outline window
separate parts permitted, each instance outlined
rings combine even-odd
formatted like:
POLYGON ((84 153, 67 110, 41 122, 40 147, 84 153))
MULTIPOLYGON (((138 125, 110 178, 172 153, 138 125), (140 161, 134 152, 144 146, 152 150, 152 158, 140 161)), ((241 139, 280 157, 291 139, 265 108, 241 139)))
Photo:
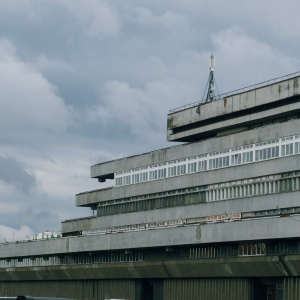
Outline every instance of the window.
POLYGON ((299 148, 300 142, 295 142, 295 154, 299 153, 300 151, 300 146, 299 148))
POLYGON ((282 145, 282 156, 286 156, 294 154, 293 153, 293 143, 289 143, 291 144, 282 145))
POLYGON ((204 161, 200 161, 198 164, 198 169, 199 171, 203 171, 207 170, 207 162, 205 159, 204 161))
POLYGON ((231 161, 232 165, 237 165, 241 164, 241 153, 238 153, 231 156, 231 161))
POLYGON ((124 178, 120 177, 118 178, 116 178, 116 186, 122 186, 122 179, 124 178))
POLYGON ((185 165, 181 165, 177 166, 177 175, 182 175, 186 173, 186 165, 184 164, 185 165))
POLYGON ((221 159, 223 160, 223 165, 224 167, 229 166, 229 156, 225 156, 221 159))
MULTIPOLYGON (((287 156, 295 154, 300 154, 300 135, 293 136, 259 142, 255 144, 240 146, 230 149, 222 150, 191 157, 162 163, 144 167, 116 173, 115 176, 115 186, 120 186, 130 184, 134 184, 142 182, 187 174, 209 170, 250 163, 255 161, 259 161, 277 158, 280 156, 287 156), (165 168, 167 164, 169 168, 165 168), (149 175, 148 174, 148 169, 150 170, 149 175)), ((258 188, 260 192, 264 192, 264 188, 258 188)), ((268 192, 268 187, 266 187, 265 192, 268 192)), ((273 189, 270 185, 270 191, 273 189)))
POLYGON ((272 157, 272 158, 279 157, 279 146, 274 147, 270 148, 272 149, 271 152, 272 150, 272 155, 271 153, 272 157))
POLYGON ((132 175, 132 183, 134 184, 135 183, 139 183, 140 181, 140 174, 136 174, 132 175))
POLYGON ((240 244, 239 247, 239 256, 252 256, 265 255, 266 253, 266 244, 264 243, 250 243, 248 244, 240 244))
POLYGON ((127 185, 131 184, 131 177, 132 176, 128 175, 124 177, 124 184, 127 185))
POLYGON ((171 166, 173 167, 169 167, 168 170, 169 177, 177 176, 176 175, 176 166, 171 166))
POLYGON ((197 162, 191 162, 193 163, 188 163, 188 173, 192 173, 197 172, 197 162))
POLYGON ((164 169, 159 169, 158 172, 158 179, 165 178, 166 176, 166 168, 162 168, 164 169))
POLYGON ((150 176, 149 180, 156 180, 157 179, 158 171, 159 170, 152 170, 151 169, 150 174, 149 178, 150 176))
POLYGON ((244 163, 248 163, 253 161, 253 151, 249 152, 244 152, 242 155, 242 162, 244 163))
POLYGON ((144 182, 148 180, 148 172, 144 172, 139 175, 141 175, 140 179, 141 177, 141 182, 144 182))

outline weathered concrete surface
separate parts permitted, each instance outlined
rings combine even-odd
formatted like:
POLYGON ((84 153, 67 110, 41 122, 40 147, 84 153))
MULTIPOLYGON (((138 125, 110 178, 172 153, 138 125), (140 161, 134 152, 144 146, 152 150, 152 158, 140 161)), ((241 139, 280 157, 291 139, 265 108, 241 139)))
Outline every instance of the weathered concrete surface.
POLYGON ((215 277, 262 277, 285 276, 300 276, 300 255, 290 255, 285 257, 275 256, 245 257, 220 259, 203 259, 172 261, 122 263, 96 264, 64 265, 57 266, 12 268, 0 269, 0 273, 1 281, 20 280, 78 280, 101 279, 114 279, 125 278, 129 279, 148 278, 172 278, 215 277))
POLYGON ((300 77, 296 77, 291 79, 246 92, 226 97, 222 100, 209 102, 201 105, 199 114, 196 110, 197 106, 168 114, 168 140, 173 141, 189 141, 196 136, 200 137, 207 135, 208 132, 214 132, 214 134, 225 129, 243 126, 246 124, 253 124, 259 121, 265 120, 289 113, 293 113, 300 109, 299 103, 294 103, 286 106, 286 99, 300 95, 300 77), (215 120, 210 124, 204 126, 205 122, 209 122, 215 120), (280 107, 273 107, 275 102, 280 107))
POLYGON ((238 146, 252 144, 264 141, 300 133, 300 120, 296 119, 288 122, 271 124, 266 126, 252 129, 245 132, 234 133, 229 135, 216 138, 212 138, 202 141, 170 147, 147 153, 124 158, 95 165, 91 167, 91 177, 95 178, 108 175, 109 174, 141 167, 179 159, 222 150, 233 148, 238 146))
POLYGON ((15 257, 25 257, 82 252, 88 252, 109 250, 132 249, 155 247, 188 245, 205 244, 227 242, 235 242, 257 240, 265 240, 291 238, 295 238, 299 237, 299 232, 298 228, 300 220, 300 215, 294 215, 290 217, 278 217, 257 219, 198 225, 134 231, 96 235, 91 235, 33 242, 14 244, 8 244, 0 246, 0 258, 15 257))
POLYGON ((114 188, 93 191, 76 195, 76 206, 94 206, 99 202, 117 199, 123 199, 127 197, 131 197, 180 189, 189 187, 193 187, 237 180, 282 173, 292 171, 300 170, 300 164, 299 155, 294 155, 270 160, 257 162, 236 166, 219 169, 167 178, 163 180, 157 180, 114 188))
POLYGON ((207 203, 203 203, 178 207, 173 207, 166 209, 160 209, 138 212, 134 212, 127 214, 118 214, 78 220, 62 223, 62 233, 73 232, 81 230, 90 230, 114 226, 118 226, 154 222, 178 219, 183 218, 188 218, 203 217, 224 214, 225 212, 229 214, 234 213, 248 212, 261 210, 274 209, 278 206, 281 208, 295 207, 299 206, 300 191, 293 192, 267 195, 260 196, 240 198, 229 200, 216 201, 207 203))

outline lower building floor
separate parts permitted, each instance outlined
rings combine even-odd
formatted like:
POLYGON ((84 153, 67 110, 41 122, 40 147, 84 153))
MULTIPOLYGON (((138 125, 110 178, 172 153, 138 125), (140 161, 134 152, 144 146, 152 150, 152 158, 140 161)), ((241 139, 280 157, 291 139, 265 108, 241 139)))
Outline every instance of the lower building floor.
POLYGON ((247 278, 199 278, 155 279, 132 279, 128 280, 124 279, 106 280, 62 280, 12 281, 0 282, 0 296, 14 296, 21 295, 57 297, 66 297, 81 300, 90 300, 95 299, 99 300, 110 299, 149 300, 224 300, 292 300, 299 299, 300 293, 300 277, 251 277, 247 278))

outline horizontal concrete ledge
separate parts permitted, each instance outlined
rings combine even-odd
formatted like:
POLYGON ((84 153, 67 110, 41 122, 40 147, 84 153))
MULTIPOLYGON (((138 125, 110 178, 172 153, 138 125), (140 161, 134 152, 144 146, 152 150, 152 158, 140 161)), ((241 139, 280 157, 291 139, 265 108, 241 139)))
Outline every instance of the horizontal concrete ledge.
MULTIPOLYGON (((155 222, 168 221, 168 220, 193 218, 210 216, 224 214, 225 212, 230 213, 240 213, 273 209, 277 207, 286 208, 299 206, 300 190, 299 191, 285 192, 274 194, 246 197, 209 202, 187 205, 178 207, 178 206, 161 209, 157 209, 127 213, 110 215, 92 218, 80 219, 62 223, 62 233, 74 232, 82 230, 96 230, 113 226, 120 226, 155 222)), ((271 164, 272 168, 276 164, 271 164)))
POLYGON ((33 242, 2 245, 0 248, 0 258, 19 257, 25 257, 87 252, 147 248, 203 244, 260 240, 295 238, 299 238, 299 229, 300 215, 294 215, 289 217, 278 217, 225 222, 221 223, 166 228, 162 229, 133 231, 96 235, 91 235, 33 242))
POLYGON ((255 113, 251 113, 247 114, 246 111, 242 114, 235 113, 235 116, 230 117, 226 120, 217 120, 214 122, 200 126, 195 126, 172 134, 170 141, 186 142, 190 142, 206 138, 210 136, 212 137, 216 136, 221 135, 227 132, 235 132, 248 130, 248 126, 282 118, 289 116, 298 114, 300 109, 299 98, 295 98, 296 103, 292 103, 283 107, 275 108, 267 110, 263 110, 255 113))
POLYGON ((262 161, 254 162, 247 164, 200 172, 173 177, 141 183, 101 190, 97 190, 85 193, 78 194, 76 197, 76 206, 94 206, 101 202, 119 199, 123 199, 127 197, 131 197, 154 193, 158 193, 186 188, 208 185, 218 183, 270 175, 299 170, 300 166, 299 154, 296 155, 283 157, 262 161))
MULTIPOLYGON (((219 101, 214 101, 201 105, 199 113, 194 107, 168 114, 168 134, 167 139, 170 141, 190 141, 195 136, 213 129, 199 124, 204 122, 208 122, 221 117, 240 114, 245 115, 247 109, 253 116, 258 112, 257 116, 253 119, 264 119, 264 113, 259 113, 260 110, 270 109, 274 103, 277 109, 273 110, 272 115, 280 114, 281 110, 290 111, 292 114, 293 109, 284 107, 290 99, 300 94, 300 77, 296 77, 280 82, 279 82, 249 91, 227 97, 219 101), (190 127, 195 127, 196 131, 187 129, 190 127), (182 132, 176 132, 181 128, 182 132)), ((222 128, 226 128, 226 122, 220 122, 220 125, 213 125, 220 129, 222 128)), ((235 124, 239 124, 239 121, 235 121, 235 124)), ((216 124, 217 120, 213 123, 216 124)))
POLYGON ((128 279, 151 278, 183 278, 187 277, 191 278, 196 277, 263 277, 286 276, 300 276, 300 255, 291 255, 289 256, 265 256, 217 259, 200 259, 194 260, 172 261, 146 262, 122 263, 92 264, 72 265, 68 265, 45 267, 4 268, 0 270, 0 275, 1 281, 22 280, 72 280, 105 279, 119 279, 124 278, 128 279))
POLYGON ((136 168, 147 166, 189 157, 221 150, 228 149, 248 144, 252 144, 272 139, 293 135, 299 133, 300 122, 299 118, 282 123, 276 123, 257 128, 251 129, 246 132, 240 132, 232 134, 229 136, 223 136, 216 138, 211 138, 203 141, 179 145, 150 152, 103 163, 95 165, 91 167, 91 177, 95 178, 122 171, 130 170, 136 168))

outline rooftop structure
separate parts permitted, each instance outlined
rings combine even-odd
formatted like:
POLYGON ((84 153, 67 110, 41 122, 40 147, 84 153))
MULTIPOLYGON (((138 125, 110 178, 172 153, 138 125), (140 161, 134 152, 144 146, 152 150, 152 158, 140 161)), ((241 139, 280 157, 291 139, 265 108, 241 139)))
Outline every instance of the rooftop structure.
POLYGON ((270 299, 283 300, 296 299, 300 292, 300 236, 299 232, 300 212, 300 101, 300 73, 226 95, 217 100, 192 105, 171 111, 168 116, 168 140, 187 143, 91 166, 91 177, 101 182, 111 180, 111 187, 76 194, 76 207, 89 207, 96 213, 91 217, 63 221, 62 226, 62 238, 2 245, 0 249, 0 291, 13 282, 31 281, 29 286, 36 286, 42 280, 49 282, 46 289, 52 285, 65 287, 63 293, 52 296, 76 298, 75 290, 82 286, 90 296, 78 293, 77 299, 125 298, 134 300, 205 299, 242 299, 251 300, 270 299))

